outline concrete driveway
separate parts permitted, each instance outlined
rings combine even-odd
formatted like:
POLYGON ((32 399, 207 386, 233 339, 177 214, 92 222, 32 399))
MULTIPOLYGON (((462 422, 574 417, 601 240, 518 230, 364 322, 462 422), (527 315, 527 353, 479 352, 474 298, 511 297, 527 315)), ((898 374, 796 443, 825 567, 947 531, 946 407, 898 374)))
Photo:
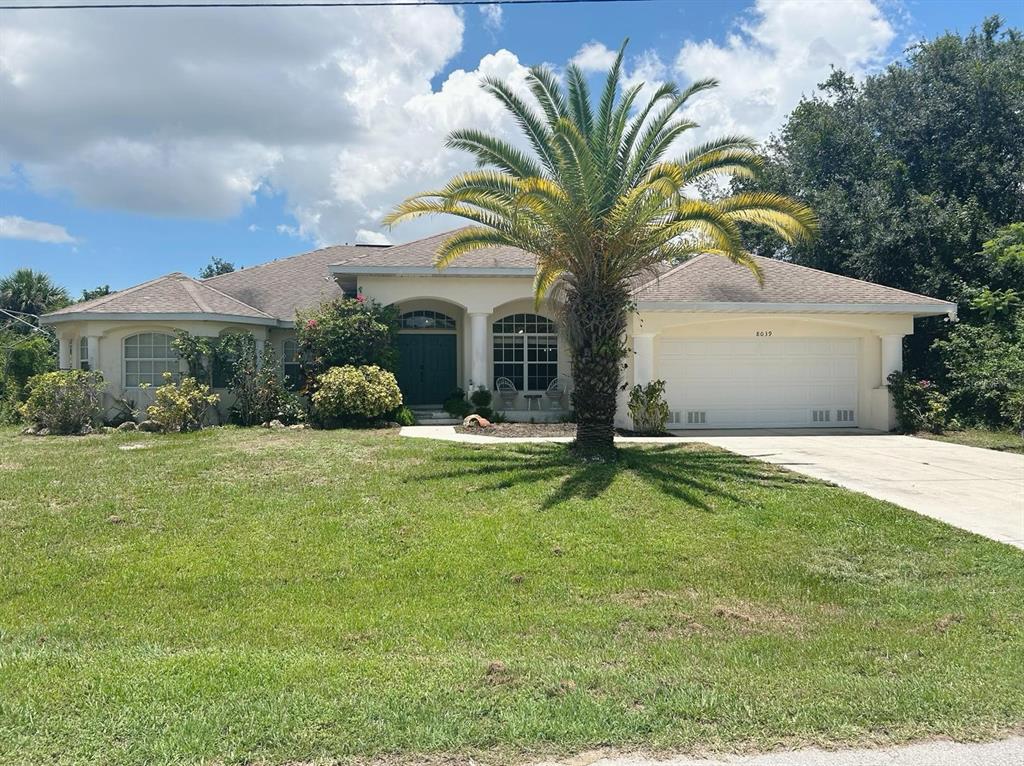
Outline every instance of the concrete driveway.
POLYGON ((788 432, 688 432, 679 432, 688 440, 704 442, 882 499, 961 528, 1024 549, 1024 456, 906 436, 855 431, 842 433, 788 432))

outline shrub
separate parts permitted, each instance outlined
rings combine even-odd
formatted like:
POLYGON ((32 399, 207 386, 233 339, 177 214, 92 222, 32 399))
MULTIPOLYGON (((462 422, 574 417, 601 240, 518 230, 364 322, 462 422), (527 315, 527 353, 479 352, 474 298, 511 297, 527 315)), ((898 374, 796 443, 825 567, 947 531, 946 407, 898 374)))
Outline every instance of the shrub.
POLYGON ((1024 437, 1024 382, 1022 385, 1014 390, 1007 396, 1003 406, 1003 415, 1012 427, 1016 430, 1024 437))
POLYGON ((62 370, 35 375, 27 381, 28 398, 20 408, 21 413, 26 420, 55 434, 67 434, 78 433, 85 427, 99 423, 102 413, 102 394, 104 383, 101 373, 79 370, 62 370))
POLYGON ((472 407, 466 398, 465 391, 461 388, 456 388, 445 401, 442 408, 450 415, 455 418, 463 418, 472 412, 472 407))
POLYGON ((227 386, 235 398, 230 412, 232 421, 244 426, 252 426, 276 419, 286 424, 298 422, 304 418, 305 412, 299 399, 287 389, 279 369, 278 361, 271 345, 266 344, 261 358, 257 351, 255 338, 250 333, 239 333, 224 336, 221 340, 218 351, 220 363, 226 366, 227 386))
POLYGON ((960 419, 973 425, 1004 426, 1007 422, 1005 413, 1009 396, 1024 384, 1024 310, 1006 321, 977 324, 960 323, 952 329, 946 339, 934 342, 932 349, 943 360, 952 410, 960 419))
POLYGON ((902 432, 913 433, 926 430, 935 433, 941 433, 949 424, 949 399, 939 391, 933 383, 927 380, 919 380, 904 372, 897 371, 888 375, 888 384, 893 400, 898 426, 902 432))
POLYGON ((644 434, 660 434, 665 432, 669 414, 669 408, 664 399, 665 381, 661 380, 650 381, 646 386, 634 385, 630 392, 628 408, 636 432, 644 434))
POLYGON ((470 396, 473 407, 473 412, 485 418, 493 421, 495 416, 494 411, 491 406, 493 400, 493 396, 492 392, 482 385, 472 392, 470 396))
POLYGON ((147 408, 147 414, 150 419, 158 423, 164 432, 184 432, 202 429, 208 408, 219 401, 219 395, 211 393, 210 387, 191 377, 183 377, 179 383, 174 383, 171 373, 164 373, 165 384, 155 390, 154 403, 147 408))
POLYGON ((313 412, 322 425, 357 425, 369 423, 402 406, 402 396, 394 375, 376 365, 346 366, 331 368, 317 378, 317 390, 312 396, 313 412))
POLYGON ((416 418, 410 409, 403 405, 398 408, 390 417, 392 421, 397 423, 402 426, 411 426, 416 425, 416 418))
POLYGON ((315 382, 319 376, 334 367, 375 365, 386 370, 395 370, 397 360, 398 308, 393 306, 382 306, 361 296, 354 298, 344 298, 326 302, 307 312, 298 312, 296 319, 296 334, 301 352, 306 380, 315 382))

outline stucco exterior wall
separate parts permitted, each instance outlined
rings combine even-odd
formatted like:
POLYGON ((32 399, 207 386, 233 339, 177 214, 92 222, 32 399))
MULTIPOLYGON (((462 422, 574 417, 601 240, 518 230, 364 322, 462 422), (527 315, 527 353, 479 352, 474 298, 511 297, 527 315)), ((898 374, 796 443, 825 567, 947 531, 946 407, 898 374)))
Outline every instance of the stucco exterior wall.
MULTIPOLYGON (((628 386, 636 382, 637 348, 652 356, 644 370, 656 379, 660 376, 657 360, 660 346, 666 339, 707 338, 753 339, 760 332, 771 331, 771 338, 855 338, 859 344, 858 377, 858 426, 886 430, 893 426, 893 413, 884 377, 898 356, 900 338, 913 332, 913 318, 911 314, 851 313, 816 313, 784 314, 735 312, 727 313, 646 310, 630 318, 627 343, 635 352, 627 356, 623 382, 628 386)), ((535 308, 530 277, 401 277, 376 275, 359 277, 359 291, 384 304, 396 304, 404 311, 428 309, 454 316, 457 327, 457 380, 468 390, 482 383, 493 387, 493 322, 514 313, 537 313, 555 319, 549 305, 535 308), (472 316, 485 327, 485 342, 474 344, 472 316), (485 370, 486 381, 474 380, 474 370, 485 370)), ((230 331, 251 332, 258 340, 270 343, 280 361, 284 340, 295 335, 293 329, 213 321, 141 321, 128 318, 121 320, 92 320, 55 323, 54 329, 61 341, 63 367, 79 367, 79 338, 90 338, 94 367, 102 372, 109 385, 108 403, 115 397, 129 398, 141 409, 151 403, 152 391, 124 387, 123 341, 135 333, 186 331, 194 335, 218 336, 230 331)), ((559 335, 558 374, 571 385, 570 355, 564 337, 559 335)), ((618 426, 629 427, 625 390, 620 394, 618 426)), ((514 408, 525 409, 521 396, 514 408)))
MULTIPOLYGON (((61 367, 80 368, 80 338, 94 338, 92 368, 102 373, 107 384, 105 402, 108 412, 115 410, 115 399, 122 398, 133 402, 136 409, 143 411, 153 400, 153 389, 124 386, 124 339, 139 333, 165 333, 172 336, 178 331, 184 331, 196 336, 218 337, 227 333, 252 333, 256 340, 270 343, 280 363, 283 339, 294 336, 294 330, 273 328, 263 326, 212 321, 102 321, 63 322, 53 326, 62 350, 61 367)), ((222 400, 218 408, 223 416, 231 403, 226 391, 217 388, 222 400)), ((180 362, 179 372, 187 372, 185 362, 180 362)))
MULTIPOLYGON (((882 337, 900 337, 913 333, 913 316, 905 314, 756 314, 681 312, 658 312, 646 311, 632 317, 629 332, 632 339, 639 335, 653 335, 653 379, 661 377, 658 365, 660 343, 666 339, 705 338, 761 338, 766 343, 785 338, 854 338, 859 340, 858 381, 858 426, 881 430, 890 430, 894 424, 890 397, 885 384, 882 361, 882 337), (770 330, 770 338, 763 335, 770 330)), ((624 428, 630 425, 626 403, 628 396, 624 391, 619 400, 617 424, 624 428)), ((631 386, 636 382, 635 340, 631 345, 635 350, 628 359, 624 382, 631 386)))

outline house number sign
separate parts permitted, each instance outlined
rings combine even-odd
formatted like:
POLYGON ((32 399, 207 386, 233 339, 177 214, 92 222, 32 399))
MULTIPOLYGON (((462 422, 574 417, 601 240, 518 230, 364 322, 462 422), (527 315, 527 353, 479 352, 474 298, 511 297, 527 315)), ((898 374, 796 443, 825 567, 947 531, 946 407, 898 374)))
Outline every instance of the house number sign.
POLYGON ((772 337, 774 331, 770 330, 759 330, 755 331, 755 337, 772 337))

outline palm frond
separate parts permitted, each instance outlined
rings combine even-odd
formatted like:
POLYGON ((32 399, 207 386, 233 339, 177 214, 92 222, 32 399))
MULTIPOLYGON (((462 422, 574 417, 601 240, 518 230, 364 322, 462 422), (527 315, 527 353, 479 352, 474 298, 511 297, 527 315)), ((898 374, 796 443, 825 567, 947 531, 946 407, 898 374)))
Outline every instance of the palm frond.
POLYGON ((787 242, 808 241, 817 236, 819 225, 817 217, 809 207, 802 203, 786 196, 767 192, 751 192, 734 195, 718 202, 720 208, 736 221, 764 226, 772 230, 787 242))
POLYGON ((580 133, 589 138, 593 129, 593 115, 590 98, 589 88, 584 73, 576 64, 570 64, 566 70, 569 97, 568 101, 571 116, 580 133))
POLYGON ((556 75, 547 67, 534 66, 530 69, 527 78, 527 84, 545 113, 549 126, 554 125, 560 118, 569 116, 567 104, 556 75))
POLYGON ((551 136, 550 132, 544 123, 529 105, 513 92, 510 86, 500 79, 489 77, 484 79, 483 84, 484 89, 500 101, 506 108, 523 131, 534 150, 538 155, 546 168, 553 173, 557 172, 556 165, 550 144, 551 136))
POLYGON ((479 166, 492 166, 511 174, 523 178, 541 175, 542 171, 539 165, 525 153, 503 140, 478 130, 470 129, 460 129, 450 133, 446 140, 446 147, 463 150, 473 154, 479 166))

